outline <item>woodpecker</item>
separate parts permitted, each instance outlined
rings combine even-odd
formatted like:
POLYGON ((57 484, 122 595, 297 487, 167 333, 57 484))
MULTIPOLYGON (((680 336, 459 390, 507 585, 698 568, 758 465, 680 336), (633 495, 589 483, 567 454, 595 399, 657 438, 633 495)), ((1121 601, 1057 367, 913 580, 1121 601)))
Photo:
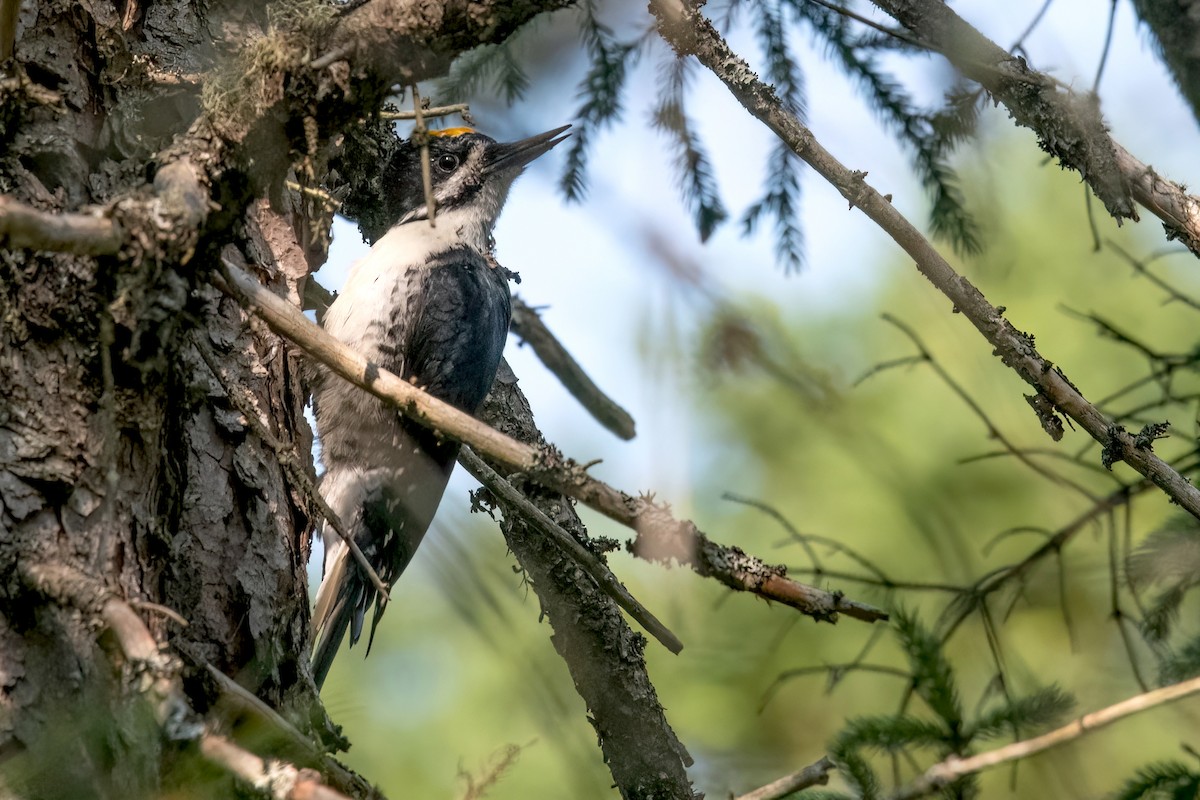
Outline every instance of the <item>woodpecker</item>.
MULTIPOLYGON (((512 183, 526 165, 565 139, 563 127, 513 143, 500 143, 468 128, 453 129, 429 138, 428 151, 434 212, 426 206, 420 146, 402 142, 383 169, 384 207, 397 220, 352 269, 344 286, 324 316, 324 329, 379 365, 467 413, 475 413, 494 381, 510 322, 510 296, 506 274, 491 257, 492 231, 512 183)), ((393 586, 412 558, 434 516, 460 448, 327 370, 315 378, 313 400, 325 471, 320 491, 384 583, 393 586)), ((312 674, 320 688, 348 628, 352 646, 360 639, 368 607, 374 605, 367 653, 386 605, 328 521, 321 527, 326 550, 323 578, 315 600, 312 674)))

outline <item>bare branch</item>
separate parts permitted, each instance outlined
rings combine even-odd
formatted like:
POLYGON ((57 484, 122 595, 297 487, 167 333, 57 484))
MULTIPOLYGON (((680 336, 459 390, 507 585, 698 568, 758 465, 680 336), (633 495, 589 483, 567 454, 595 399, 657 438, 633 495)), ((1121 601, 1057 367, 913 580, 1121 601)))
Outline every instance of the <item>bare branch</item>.
POLYGON ((149 701, 162 734, 169 740, 193 740, 204 757, 279 800, 348 800, 347 796, 326 786, 317 771, 300 769, 276 758, 268 762, 224 737, 205 730, 186 698, 179 675, 180 661, 161 646, 130 605, 93 578, 73 568, 59 564, 27 563, 21 566, 21 579, 31 588, 58 603, 97 617, 115 637, 123 657, 136 666, 134 687, 149 701))
POLYGON ((1091 713, 1048 733, 966 758, 953 756, 929 768, 923 775, 908 786, 892 795, 891 800, 910 800, 930 794, 964 776, 1016 760, 1023 759, 1057 746, 1074 740, 1126 717, 1200 692, 1200 676, 1192 679, 1137 695, 1115 704, 1091 713))
POLYGON ((525 343, 529 344, 542 362, 594 418, 615 435, 625 440, 633 439, 636 433, 635 422, 629 413, 601 390, 584 371, 578 363, 545 325, 536 310, 526 304, 518 297, 513 298, 511 328, 525 343))
POLYGON ((488 466, 468 447, 463 447, 459 455, 459 462, 500 500, 514 507, 543 533, 551 538, 579 564, 606 594, 672 653, 679 653, 684 647, 677 637, 647 609, 618 581, 613 573, 589 550, 535 506, 514 487, 488 466))
POLYGON ((321 783, 318 773, 312 770, 302 770, 286 762, 275 759, 267 761, 237 745, 225 737, 214 734, 206 734, 200 738, 198 745, 200 753, 209 761, 222 767, 276 800, 350 800, 347 796, 321 783))
POLYGON ((1014 328, 968 279, 958 274, 923 235, 891 203, 864 180, 865 173, 851 171, 835 159, 795 117, 784 109, 774 91, 757 77, 742 58, 736 55, 708 20, 680 0, 652 0, 660 32, 680 53, 693 54, 715 74, 745 108, 781 138, 793 151, 840 191, 852 206, 859 208, 913 258, 919 271, 952 301, 954 309, 967 318, 994 348, 1001 361, 1104 446, 1108 464, 1121 459, 1153 482, 1192 515, 1200 519, 1200 490, 1145 446, 1136 445, 1134 437, 1090 404, 1060 370, 1037 351, 1032 336, 1014 328))
POLYGON ((472 447, 479 454, 527 475, 530 479, 581 502, 637 532, 630 551, 643 558, 666 563, 673 560, 686 565, 702 576, 714 577, 729 587, 781 602, 819 620, 834 621, 839 613, 870 622, 888 619, 885 611, 786 578, 784 567, 769 566, 738 548, 714 544, 692 522, 676 520, 668 510, 645 497, 635 498, 589 476, 585 469, 550 448, 538 448, 516 441, 376 365, 305 318, 299 309, 269 291, 227 259, 223 262, 233 286, 218 279, 219 285, 259 313, 275 331, 298 345, 313 358, 350 382, 393 404, 408 417, 472 447))
POLYGON ((745 794, 737 796, 734 800, 777 800, 800 790, 814 786, 827 784, 829 779, 829 771, 835 768, 833 762, 827 757, 823 757, 816 762, 802 769, 745 794))
POLYGON ((872 0, 876 5, 914 33, 920 40, 942 54, 966 76, 982 85, 991 95, 1004 104, 1018 123, 1031 129, 1038 135, 1042 148, 1079 173, 1118 222, 1125 218, 1139 220, 1132 201, 1139 203, 1163 222, 1169 239, 1180 239, 1192 252, 1200 256, 1200 198, 1187 193, 1181 185, 1161 177, 1109 136, 1100 114, 1098 100, 1093 93, 1077 94, 1051 77, 1029 67, 1024 59, 1010 54, 969 25, 941 0, 872 0))
POLYGON ((122 230, 111 218, 88 214, 63 214, 39 211, 22 204, 7 196, 0 195, 0 246, 11 249, 32 249, 88 255, 112 255, 118 252, 125 239, 122 230))
MULTIPOLYGON (((443 106, 422 108, 420 114, 422 118, 427 118, 447 116, 458 114, 462 115, 465 120, 469 120, 469 105, 465 103, 443 106)), ((417 110, 401 110, 399 111, 385 111, 380 113, 380 119, 391 121, 400 120, 415 120, 419 117, 417 110)))

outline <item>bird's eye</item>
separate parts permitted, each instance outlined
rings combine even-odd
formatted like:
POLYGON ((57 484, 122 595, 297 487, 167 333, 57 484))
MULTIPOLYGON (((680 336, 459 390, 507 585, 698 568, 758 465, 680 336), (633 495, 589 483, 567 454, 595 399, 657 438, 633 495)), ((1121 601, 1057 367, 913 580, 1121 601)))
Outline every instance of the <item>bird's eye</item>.
POLYGON ((458 156, 451 154, 443 154, 437 158, 436 163, 438 169, 445 173, 451 173, 460 163, 458 156))

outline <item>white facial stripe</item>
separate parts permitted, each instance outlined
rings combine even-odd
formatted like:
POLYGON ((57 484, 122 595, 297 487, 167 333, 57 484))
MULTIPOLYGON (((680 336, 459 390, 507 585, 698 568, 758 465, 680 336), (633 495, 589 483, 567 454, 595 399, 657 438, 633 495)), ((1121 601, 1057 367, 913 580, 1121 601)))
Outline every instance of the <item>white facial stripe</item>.
MULTIPOLYGON (((450 178, 435 191, 435 197, 439 204, 443 204, 462 193, 468 180, 481 180, 483 171, 483 146, 474 146, 467 151, 466 160, 458 166, 450 178)), ((437 168, 435 158, 433 168, 437 168)))

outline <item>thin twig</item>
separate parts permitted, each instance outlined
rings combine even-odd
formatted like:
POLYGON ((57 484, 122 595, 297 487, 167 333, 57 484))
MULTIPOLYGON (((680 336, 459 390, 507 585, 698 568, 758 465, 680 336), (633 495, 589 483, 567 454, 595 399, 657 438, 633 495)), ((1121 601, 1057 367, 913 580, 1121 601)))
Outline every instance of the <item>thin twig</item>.
POLYGON ((460 800, 482 800, 488 793, 513 766, 524 749, 530 747, 535 742, 531 741, 525 745, 509 744, 493 755, 494 763, 488 766, 477 780, 474 776, 460 769, 460 776, 464 778, 467 784, 466 790, 460 800))
POLYGON ((1092 87, 1092 92, 1097 93, 1107 63, 1111 48, 1115 26, 1115 20, 1117 9, 1117 0, 1110 0, 1110 7, 1102 52, 1097 68, 1092 87))
POLYGON ((1095 502, 1097 498, 1084 486, 1036 462, 1012 442, 991 419, 974 397, 956 380, 950 374, 932 354, 918 334, 912 327, 890 313, 883 313, 882 318, 902 332, 917 349, 921 360, 928 364, 935 374, 969 409, 984 425, 990 438, 994 438, 1014 457, 1022 464, 1052 483, 1068 488, 1080 494, 1090 502, 1095 502))
POLYGON ((1194 309, 1200 310, 1200 302, 1192 297, 1181 292, 1168 282, 1151 273, 1148 268, 1148 262, 1153 258, 1187 252, 1179 249, 1171 250, 1155 254, 1145 261, 1139 260, 1125 250, 1112 239, 1105 239, 1104 244, 1120 256, 1139 274, 1145 277, 1156 286, 1168 294, 1170 298, 1184 303, 1194 309))
POLYGON ((317 200, 333 211, 337 211, 342 205, 341 201, 319 188, 304 186, 294 181, 289 180, 284 182, 287 188, 310 197, 317 200))
POLYGON ((828 757, 822 757, 820 760, 802 769, 745 794, 737 796, 734 800, 777 800, 793 793, 812 786, 828 784, 829 772, 836 767, 828 757))
POLYGON ((895 666, 868 663, 858 660, 849 662, 793 668, 780 672, 764 692, 760 708, 763 709, 786 683, 795 678, 805 677, 810 675, 823 674, 830 676, 830 684, 838 682, 846 675, 852 673, 867 673, 883 675, 898 678, 911 684, 914 675, 909 671, 895 666))
POLYGON ((631 548, 637 556, 662 563, 672 561, 686 565, 701 576, 715 578, 727 586, 785 604, 819 620, 835 621, 840 613, 869 623, 889 618, 881 609, 787 579, 785 568, 768 565, 734 547, 726 547, 710 541, 691 521, 677 519, 664 507, 647 498, 628 495, 591 476, 583 469, 551 448, 538 448, 516 441, 376 365, 308 320, 298 308, 266 289, 229 260, 223 260, 229 283, 214 275, 214 283, 254 310, 275 330, 338 375, 395 406, 409 418, 472 447, 478 454, 528 476, 532 480, 579 501, 636 532, 631 548))
MULTIPOLYGON (((469 104, 462 103, 444 106, 424 108, 419 112, 423 118, 431 118, 461 114, 465 119, 469 119, 469 104)), ((389 121, 402 120, 414 120, 418 118, 418 112, 415 110, 383 111, 379 114, 380 119, 389 121)))
MULTIPOLYGON (((1040 546, 1017 563, 1005 566, 991 572, 980 579, 970 594, 978 603, 1013 580, 1021 578, 1045 558, 1052 555, 1061 555, 1062 551, 1070 540, 1098 517, 1126 504, 1135 496, 1148 489, 1152 485, 1146 478, 1116 489, 1070 522, 1060 528, 1040 546)), ((973 606, 965 605, 960 610, 949 618, 943 627, 942 639, 946 641, 970 614, 973 606)))
POLYGON ((155 613, 170 619, 182 627, 189 627, 189 621, 176 611, 164 605, 144 600, 132 599, 128 601, 130 606, 136 609, 155 613))
POLYGON ((898 29, 890 28, 874 21, 843 6, 835 4, 826 0, 809 0, 812 2, 849 19, 854 20, 887 36, 903 42, 921 50, 929 50, 928 45, 924 44, 917 39, 898 29))
POLYGON ((514 507, 543 533, 553 539, 590 576, 595 580, 598 587, 671 652, 678 654, 683 648, 682 642, 623 586, 607 566, 582 544, 530 502, 525 496, 491 468, 469 447, 462 447, 458 459, 467 471, 503 502, 514 507))
POLYGON ((1128 716, 1185 698, 1200 691, 1200 676, 1189 680, 1133 696, 1123 701, 1091 713, 1048 733, 966 758, 953 756, 927 769, 923 775, 908 786, 892 795, 890 800, 910 800, 930 794, 962 777, 1009 762, 1023 759, 1076 739, 1128 716))
POLYGON ((1024 42, 1032 33, 1040 23, 1053 1, 1054 0, 1045 0, 1025 29, 1009 49, 1009 52, 1016 52, 1023 47, 1024 42))
POLYGON ((525 343, 529 344, 542 362, 593 417, 612 433, 626 441, 634 438, 636 431, 635 423, 630 414, 600 389, 545 325, 537 311, 526 304, 519 297, 513 297, 511 328, 525 343))
POLYGON ((1110 514, 1108 518, 1108 525, 1105 533, 1108 545, 1108 558, 1110 609, 1109 617, 1116 623, 1135 680, 1143 692, 1149 691, 1151 685, 1144 677, 1139 663, 1135 646, 1136 623, 1126 614, 1121 605, 1121 590, 1124 563, 1119 556, 1119 544, 1115 518, 1110 514))
POLYGON ((428 129, 424 120, 424 115, 421 105, 421 99, 416 85, 412 84, 411 89, 413 108, 413 118, 415 122, 411 136, 411 140, 419 146, 420 150, 422 182, 428 221, 431 228, 435 227, 436 203, 432 188, 432 183, 428 129))

